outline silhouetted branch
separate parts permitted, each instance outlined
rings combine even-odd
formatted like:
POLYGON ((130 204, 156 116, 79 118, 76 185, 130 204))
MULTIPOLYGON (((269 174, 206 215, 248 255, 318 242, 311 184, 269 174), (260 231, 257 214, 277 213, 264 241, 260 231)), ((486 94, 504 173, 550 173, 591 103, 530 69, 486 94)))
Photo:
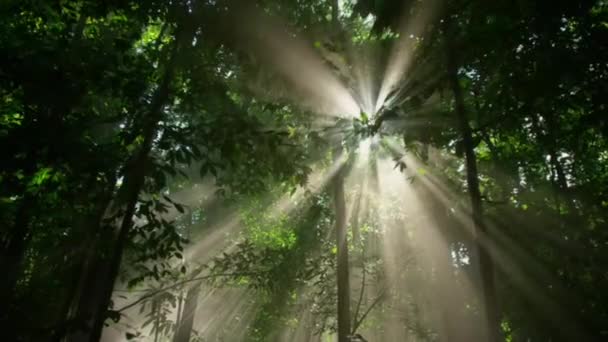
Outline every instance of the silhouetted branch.
POLYGON ((372 303, 358 321, 356 321, 353 327, 352 331, 353 335, 357 330, 361 324, 374 307, 375 307, 384 296, 386 292, 386 287, 372 303))
POLYGON ((366 272, 365 271, 365 264, 363 264, 362 271, 362 278, 361 289, 360 293, 354 316, 353 329, 352 333, 353 335, 356 331, 356 324, 358 317, 358 316, 362 302, 365 289, 366 272))
POLYGON ((131 303, 126 305, 119 309, 114 311, 119 312, 124 311, 142 302, 159 294, 188 283, 191 282, 204 280, 216 277, 229 276, 239 276, 256 275, 257 273, 252 272, 250 273, 238 273, 218 274, 214 274, 198 277, 193 278, 175 283, 166 287, 157 290, 142 296, 138 299, 131 303))

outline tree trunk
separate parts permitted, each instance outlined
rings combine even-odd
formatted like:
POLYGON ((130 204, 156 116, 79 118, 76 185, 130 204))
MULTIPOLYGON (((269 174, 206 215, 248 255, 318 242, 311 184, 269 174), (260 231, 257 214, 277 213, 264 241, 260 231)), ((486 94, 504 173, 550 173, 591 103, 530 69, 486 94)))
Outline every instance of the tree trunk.
POLYGON ((365 188, 365 184, 362 182, 360 190, 357 195, 356 201, 353 209, 351 227, 352 228, 353 244, 357 250, 361 245, 361 234, 359 218, 360 215, 362 198, 364 195, 365 188))
POLYGON ((336 245, 337 247, 337 290, 338 334, 338 342, 348 342, 348 337, 351 333, 350 322, 350 296, 349 273, 349 266, 346 219, 346 212, 344 190, 344 172, 345 166, 343 165, 334 177, 333 183, 333 192, 335 212, 336 245))
POLYGON ((129 233, 133 225, 133 217, 135 213, 139 196, 144 184, 148 163, 149 165, 149 156, 160 119, 162 116, 162 107, 168 102, 170 90, 170 84, 173 78, 174 68, 174 59, 177 47, 174 47, 173 55, 169 62, 162 81, 152 102, 151 110, 144 126, 144 139, 141 148, 132 164, 128 168, 127 174, 125 177, 125 187, 127 198, 125 212, 118 233, 115 245, 109 263, 109 273, 94 322, 91 342, 95 342, 99 340, 105 319, 105 313, 110 302, 115 280, 117 278, 122 257, 129 233))
POLYGON ((142 130, 143 140, 141 146, 130 161, 126 165, 123 185, 119 191, 125 198, 124 213, 114 242, 111 248, 109 257, 96 272, 91 272, 89 280, 93 279, 98 288, 87 296, 91 299, 84 311, 85 316, 88 310, 91 314, 86 323, 90 327, 90 331, 82 331, 71 335, 67 340, 77 342, 97 342, 101 337, 106 315, 111 299, 115 281, 118 275, 125 246, 131 229, 133 225, 133 219, 140 193, 143 187, 150 159, 149 157, 158 126, 163 114, 163 107, 169 102, 170 94, 170 85, 174 77, 177 52, 179 48, 179 36, 170 48, 169 55, 161 81, 152 99, 147 116, 143 117, 142 130))
POLYGON ((457 116, 463 141, 467 176, 467 185, 471 201, 471 208, 481 277, 481 284, 483 303, 486 315, 487 341, 494 342, 500 341, 500 319, 497 304, 494 275, 494 264, 491 256, 488 250, 488 246, 481 243, 487 239, 487 229, 483 221, 483 209, 478 177, 477 165, 473 142, 472 131, 468 121, 462 90, 459 83, 457 72, 457 66, 452 55, 453 47, 448 46, 448 75, 451 88, 454 96, 457 116))
POLYGON ((559 212, 561 212, 562 206, 564 204, 570 216, 577 214, 573 199, 569 193, 569 188, 565 171, 557 155, 558 143, 555 131, 556 128, 554 118, 550 115, 546 115, 545 118, 547 122, 546 132, 543 132, 539 118, 535 115, 531 116, 533 128, 536 133, 538 142, 543 145, 547 146, 547 151, 549 155, 549 165, 548 165, 551 175, 551 182, 553 187, 553 191, 555 199, 555 203, 559 212))
POLYGON ((176 334, 177 330, 177 329, 181 323, 181 315, 183 310, 184 296, 183 292, 181 290, 178 298, 177 313, 176 317, 175 326, 174 330, 175 330, 174 334, 176 334))
MULTIPOLYGON (((335 214, 336 243, 337 253, 337 308, 338 342, 348 342, 351 331, 350 301, 349 264, 347 234, 347 224, 345 200, 344 189, 344 175, 346 164, 340 165, 340 167, 333 180, 333 191, 335 214)), ((339 8, 339 0, 332 0, 331 13, 333 26, 336 33, 336 37, 340 37, 339 8)))
POLYGON ((200 293, 201 287, 201 282, 195 284, 188 290, 182 312, 181 311, 180 317, 174 337, 173 342, 189 342, 191 334, 193 329, 194 321, 194 317, 197 310, 198 302, 198 298, 200 293))
MULTIPOLYGON (((60 322, 54 333, 53 341, 62 341, 65 336, 78 328, 77 323, 84 318, 91 316, 92 306, 84 304, 92 302, 92 298, 87 298, 92 293, 99 293, 91 290, 96 287, 99 281, 90 275, 98 273, 101 261, 105 258, 101 244, 108 237, 104 235, 103 224, 102 220, 111 202, 116 179, 112 178, 100 192, 99 199, 91 213, 76 220, 75 225, 85 237, 78 236, 84 241, 77 251, 70 256, 75 260, 72 273, 70 285, 66 290, 66 297, 59 316, 60 322), (84 309, 87 314, 82 314, 84 309)), ((91 189, 95 186, 91 185, 87 189, 91 189)))

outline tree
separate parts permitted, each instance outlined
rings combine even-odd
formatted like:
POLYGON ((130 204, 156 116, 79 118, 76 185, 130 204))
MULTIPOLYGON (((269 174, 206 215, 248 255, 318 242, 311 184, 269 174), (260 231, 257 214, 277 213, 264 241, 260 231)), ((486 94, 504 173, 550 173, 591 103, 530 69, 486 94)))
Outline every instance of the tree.
POLYGON ((350 293, 348 248, 346 211, 344 193, 344 166, 340 166, 333 180, 332 188, 335 213, 335 228, 337 253, 337 297, 338 339, 341 342, 348 341, 351 331, 350 293))
POLYGON ((10 341, 98 341, 102 334, 118 333, 131 340, 321 340, 337 333, 339 341, 365 336, 369 340, 603 340, 608 320, 606 288, 608 179, 605 40, 608 12, 605 1, 331 1, 75 1, 45 2, 26 0, 0 3, 0 221, 0 266, 5 275, 0 281, 2 335, 10 341))

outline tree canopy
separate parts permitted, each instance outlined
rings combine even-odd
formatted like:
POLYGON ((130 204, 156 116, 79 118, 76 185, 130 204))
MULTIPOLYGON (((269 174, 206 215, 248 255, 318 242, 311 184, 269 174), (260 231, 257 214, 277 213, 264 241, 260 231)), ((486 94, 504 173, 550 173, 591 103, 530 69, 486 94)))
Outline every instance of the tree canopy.
POLYGON ((604 0, 565 1, 397 0, 149 0, 7 0, 0 3, 0 147, 0 320, 6 341, 340 341, 599 341, 608 339, 608 117, 608 3, 604 0))

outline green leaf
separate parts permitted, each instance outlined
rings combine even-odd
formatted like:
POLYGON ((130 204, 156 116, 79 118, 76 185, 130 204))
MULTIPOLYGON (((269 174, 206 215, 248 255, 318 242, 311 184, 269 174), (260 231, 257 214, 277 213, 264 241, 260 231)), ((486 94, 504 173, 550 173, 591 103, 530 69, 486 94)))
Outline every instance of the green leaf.
POLYGON ((41 168, 34 176, 31 183, 33 185, 39 186, 43 184, 46 180, 50 178, 50 174, 52 170, 51 168, 45 167, 46 168, 41 168))
POLYGON ((365 125, 367 125, 369 122, 369 118, 368 114, 362 111, 361 110, 360 117, 360 121, 365 125))

